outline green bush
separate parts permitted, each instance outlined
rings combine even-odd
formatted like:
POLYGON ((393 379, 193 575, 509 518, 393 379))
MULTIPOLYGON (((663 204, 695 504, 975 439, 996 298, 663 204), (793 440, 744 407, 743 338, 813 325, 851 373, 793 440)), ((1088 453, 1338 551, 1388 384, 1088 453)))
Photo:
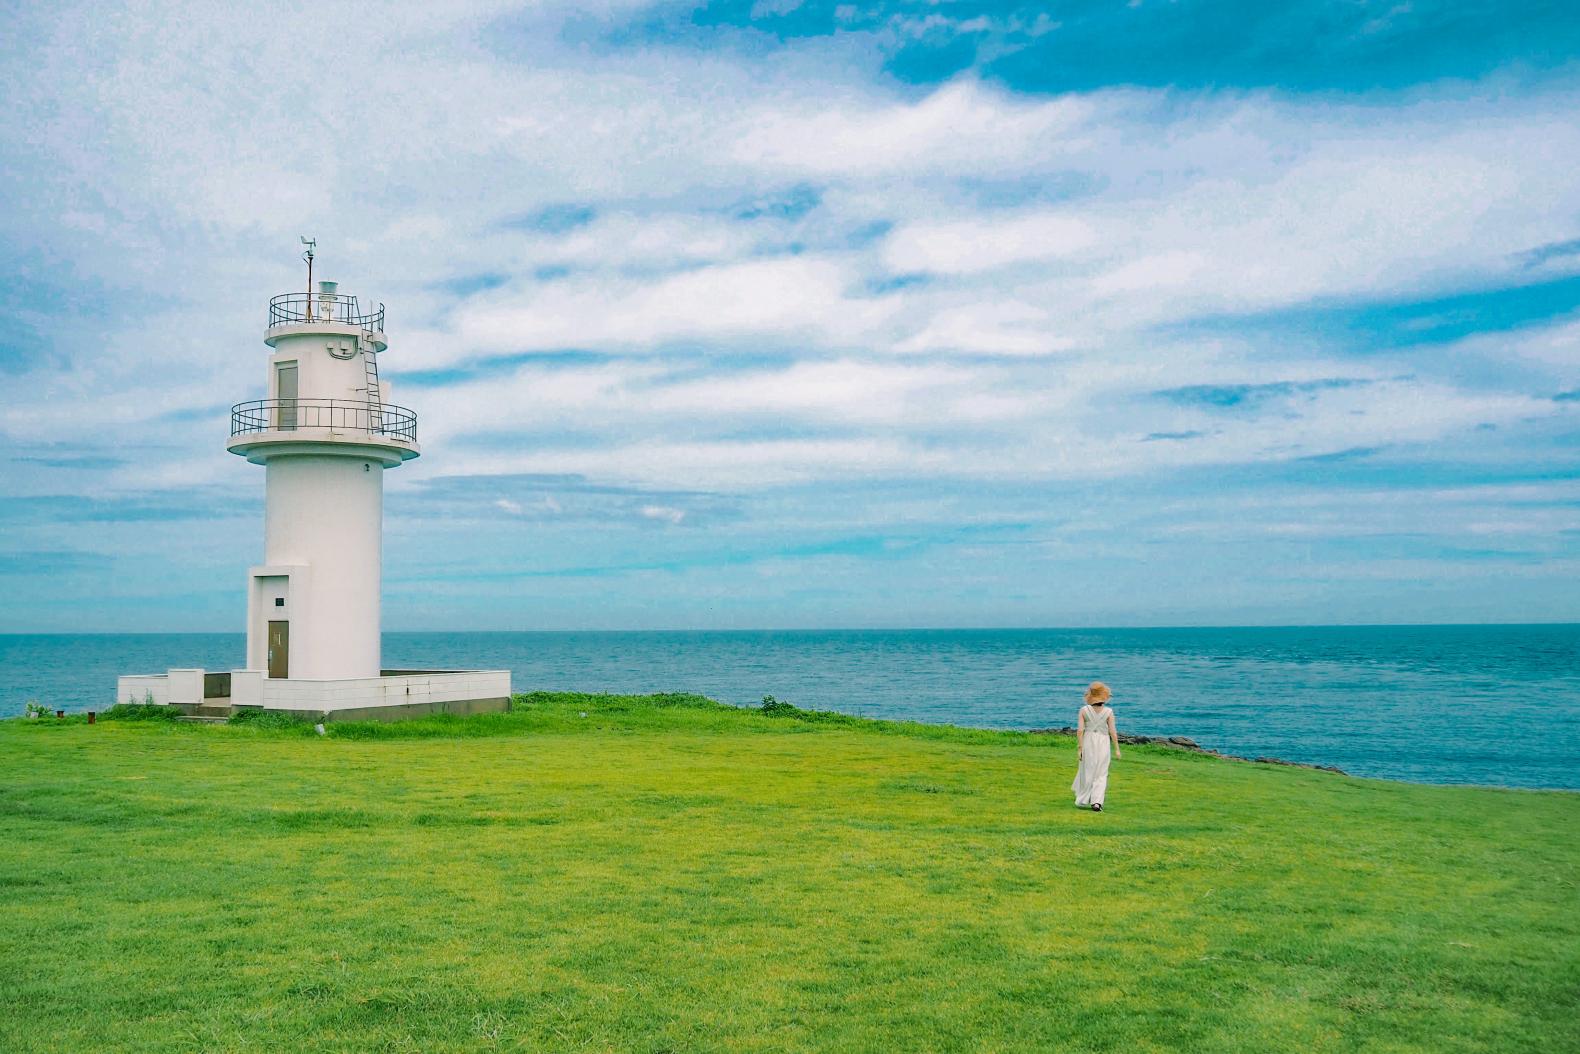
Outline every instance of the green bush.
POLYGON ((901 730, 917 727, 905 722, 892 722, 878 721, 833 711, 803 709, 787 702, 780 701, 769 695, 764 697, 759 712, 770 716, 793 719, 797 721, 810 724, 870 727, 879 730, 901 730))
POLYGON ((598 709, 663 708, 717 709, 726 708, 724 704, 694 693, 660 693, 638 696, 598 693, 534 691, 513 694, 510 703, 510 711, 520 711, 548 705, 570 708, 580 706, 591 710, 598 709))
POLYGON ((271 711, 260 708, 242 708, 233 710, 227 721, 231 725, 243 725, 262 730, 280 730, 297 731, 305 733, 312 730, 313 722, 276 711, 271 711))
POLYGON ((174 721, 182 716, 181 711, 174 707, 149 703, 117 703, 101 715, 103 720, 144 721, 174 721))
POLYGON ((791 717, 802 717, 806 712, 790 703, 778 701, 773 695, 764 695, 760 708, 762 713, 772 716, 791 717))

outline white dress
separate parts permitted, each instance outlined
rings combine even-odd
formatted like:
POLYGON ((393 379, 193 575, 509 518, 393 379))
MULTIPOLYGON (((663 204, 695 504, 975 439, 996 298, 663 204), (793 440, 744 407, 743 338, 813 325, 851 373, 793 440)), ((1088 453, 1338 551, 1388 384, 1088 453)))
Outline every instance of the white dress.
POLYGON ((1101 805, 1104 799, 1111 758, 1109 733, 1113 720, 1112 711, 1106 706, 1099 710, 1087 704, 1082 709, 1085 732, 1080 736, 1078 772, 1072 784, 1076 804, 1080 806, 1101 805))

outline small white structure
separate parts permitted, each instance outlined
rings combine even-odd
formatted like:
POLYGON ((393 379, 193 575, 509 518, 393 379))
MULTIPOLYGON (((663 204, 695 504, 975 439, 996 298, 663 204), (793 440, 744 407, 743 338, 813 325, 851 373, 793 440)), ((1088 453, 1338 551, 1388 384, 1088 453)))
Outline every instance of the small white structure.
POLYGON ((267 397, 233 406, 229 450, 266 469, 265 563, 249 570, 247 594, 247 669, 220 676, 193 669, 119 679, 117 701, 154 702, 183 706, 253 706, 329 716, 392 716, 437 710, 471 712, 508 707, 509 671, 383 671, 380 652, 382 473, 418 456, 415 412, 389 403, 389 387, 379 376, 378 355, 386 350, 383 304, 365 309, 327 280, 311 288, 312 247, 308 243, 309 292, 282 294, 271 299, 265 342, 270 348, 267 397))

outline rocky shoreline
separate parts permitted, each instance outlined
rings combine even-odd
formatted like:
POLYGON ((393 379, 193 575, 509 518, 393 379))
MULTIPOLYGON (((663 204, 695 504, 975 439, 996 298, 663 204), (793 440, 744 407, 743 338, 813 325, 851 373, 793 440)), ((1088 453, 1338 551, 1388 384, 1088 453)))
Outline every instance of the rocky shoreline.
MULTIPOLYGON (((1341 774, 1348 774, 1336 766, 1296 762, 1268 756, 1246 757, 1222 753, 1216 750, 1202 747, 1192 739, 1182 736, 1150 736, 1119 733, 1118 738, 1122 745, 1138 744, 1162 746, 1204 754, 1230 761, 1297 767, 1341 774)), ((1077 730, 1069 725, 1057 728, 1029 729, 1030 734, 1075 736, 1077 730)))

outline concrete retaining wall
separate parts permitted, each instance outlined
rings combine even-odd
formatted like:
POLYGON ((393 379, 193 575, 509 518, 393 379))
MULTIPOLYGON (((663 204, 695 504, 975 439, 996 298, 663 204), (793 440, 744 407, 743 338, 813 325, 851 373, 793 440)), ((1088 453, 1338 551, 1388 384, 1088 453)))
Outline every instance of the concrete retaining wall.
MULTIPOLYGON (((510 670, 425 672, 405 671, 393 676, 322 680, 266 678, 260 671, 231 671, 232 698, 228 702, 234 707, 254 707, 300 715, 345 720, 384 719, 438 712, 464 714, 507 711, 511 691, 510 670)), ((191 706, 203 703, 202 670, 171 670, 167 674, 125 676, 118 679, 117 702, 144 703, 151 694, 154 704, 191 706)))
POLYGON ((141 705, 150 701, 158 705, 165 705, 169 703, 167 674, 157 675, 131 675, 118 678, 116 699, 116 703, 141 705))
MULTIPOLYGON (((294 719, 317 722, 354 721, 391 721, 415 718, 438 713, 466 716, 489 713, 503 713, 509 710, 510 701, 508 695, 491 699, 476 699, 335 709, 337 710, 267 708, 267 712, 283 714, 294 719)), ((238 707, 242 709, 255 709, 252 707, 238 707)))
POLYGON ((287 679, 263 679, 261 704, 265 709, 334 711, 461 702, 471 700, 508 698, 510 694, 510 671, 470 671, 465 672, 406 674, 384 677, 327 680, 287 679))

